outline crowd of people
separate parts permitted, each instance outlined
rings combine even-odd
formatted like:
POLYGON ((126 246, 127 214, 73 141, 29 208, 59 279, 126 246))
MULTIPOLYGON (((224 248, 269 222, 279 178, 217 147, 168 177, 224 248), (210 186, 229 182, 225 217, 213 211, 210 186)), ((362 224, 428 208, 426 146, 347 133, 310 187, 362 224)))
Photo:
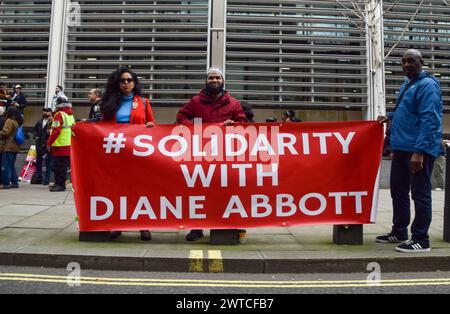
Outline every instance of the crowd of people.
MULTIPOLYGON (((402 59, 403 70, 407 78, 400 92, 395 111, 386 117, 379 117, 379 123, 388 123, 388 146, 384 153, 392 158, 391 191, 393 202, 393 227, 390 233, 375 238, 378 243, 401 243, 396 249, 401 252, 426 252, 430 250, 428 231, 431 221, 431 178, 436 159, 442 157, 442 117, 443 103, 439 81, 434 77, 423 70, 424 59, 418 50, 407 50, 402 59), (412 239, 408 242, 408 227, 411 220, 409 194, 411 190, 415 205, 416 217, 411 227, 412 239)), ((52 170, 55 178, 55 185, 51 186, 50 191, 59 192, 66 190, 66 175, 70 161, 71 129, 75 122, 71 104, 65 94, 62 86, 57 86, 51 105, 43 109, 42 116, 35 127, 37 154, 37 171, 32 183, 48 185, 52 170), (44 163, 46 167, 46 172, 41 171, 44 163)), ((140 80, 132 68, 120 67, 111 74, 107 82, 104 94, 100 89, 92 89, 88 95, 91 106, 89 117, 80 121, 113 121, 120 124, 140 124, 152 128, 156 123, 149 100, 143 96, 140 80)), ((206 74, 205 86, 199 93, 180 109, 176 117, 176 124, 190 124, 196 119, 202 119, 202 123, 221 123, 227 126, 235 123, 254 122, 254 114, 251 106, 244 102, 240 102, 225 90, 225 77, 220 68, 211 68, 206 74)), ((23 111, 26 105, 26 98, 20 85, 15 86, 14 93, 8 94, 4 84, 0 84, 0 113, 6 113, 6 118, 0 118, 0 145, 2 189, 18 188, 19 186, 14 166, 17 154, 20 149, 14 138, 16 130, 23 124, 23 111)), ((293 110, 284 112, 281 118, 283 122, 301 122, 293 110)), ((195 241, 203 237, 203 230, 191 230, 185 239, 189 241, 195 241)), ((143 230, 140 238, 145 241, 151 240, 151 231, 143 230)), ((122 232, 113 232, 110 237, 117 238, 122 232)), ((265 122, 276 122, 278 118, 270 118, 265 122)))
POLYGON ((1 184, 0 189, 19 188, 18 176, 15 169, 15 166, 17 155, 20 151, 20 146, 15 139, 17 131, 23 124, 23 116, 24 110, 27 104, 26 96, 22 91, 22 85, 16 85, 13 92, 9 93, 6 85, 0 82, 0 166, 1 164, 0 172, 1 184))
POLYGON ((13 92, 9 93, 6 84, 2 83, 0 83, 0 106, 4 107, 6 112, 7 111, 9 107, 13 106, 18 108, 22 114, 23 116, 24 110, 27 104, 27 100, 25 95, 22 90, 22 86, 20 85, 16 85, 13 92))

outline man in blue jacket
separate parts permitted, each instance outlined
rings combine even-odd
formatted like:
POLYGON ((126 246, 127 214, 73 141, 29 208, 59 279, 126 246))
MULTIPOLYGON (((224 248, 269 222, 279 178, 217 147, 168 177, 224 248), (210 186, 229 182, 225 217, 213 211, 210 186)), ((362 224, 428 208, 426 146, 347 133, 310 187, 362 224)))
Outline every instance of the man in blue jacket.
POLYGON ((386 117, 379 117, 378 122, 385 123, 391 120, 391 147, 394 153, 392 162, 391 179, 391 194, 393 201, 393 227, 390 233, 376 238, 376 242, 383 243, 403 243, 395 248, 400 252, 427 252, 431 250, 428 232, 432 218, 432 192, 431 178, 434 162, 440 151, 440 146, 442 135, 442 114, 443 106, 442 95, 439 81, 433 76, 423 70, 424 61, 420 52, 416 50, 409 50, 403 55, 402 62, 403 70, 407 78, 400 91, 395 111, 386 117), (409 194, 410 190, 415 204, 415 219, 411 227, 412 239, 408 242, 408 228, 411 219, 409 194))

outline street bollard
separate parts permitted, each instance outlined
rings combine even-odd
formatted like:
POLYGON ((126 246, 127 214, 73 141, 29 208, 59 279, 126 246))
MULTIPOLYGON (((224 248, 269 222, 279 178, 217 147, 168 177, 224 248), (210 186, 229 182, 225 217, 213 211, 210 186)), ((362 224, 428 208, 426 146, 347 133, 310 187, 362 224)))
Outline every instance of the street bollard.
POLYGON ((211 230, 210 235, 210 244, 213 245, 237 245, 239 244, 240 230, 232 229, 228 229, 226 230, 211 230))
POLYGON ((335 225, 333 231, 333 243, 340 245, 363 245, 363 225, 335 225))
POLYGON ((446 154, 446 170, 445 191, 444 216, 444 228, 443 232, 444 238, 443 236, 444 241, 449 242, 450 242, 450 147, 447 147, 446 154))
POLYGON ((108 242, 110 239, 110 232, 80 232, 79 235, 79 241, 82 242, 108 242))

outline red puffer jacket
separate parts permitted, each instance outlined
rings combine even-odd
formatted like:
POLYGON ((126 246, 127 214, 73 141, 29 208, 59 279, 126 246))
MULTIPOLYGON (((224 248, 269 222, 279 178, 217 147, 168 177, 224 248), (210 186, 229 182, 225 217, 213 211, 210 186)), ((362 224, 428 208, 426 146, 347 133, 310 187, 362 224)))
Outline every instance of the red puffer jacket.
POLYGON ((193 123, 193 119, 202 117, 203 123, 222 123, 228 120, 232 120, 236 122, 247 122, 245 114, 239 101, 231 96, 226 91, 221 98, 216 101, 203 90, 198 95, 194 97, 181 109, 177 115, 177 123, 182 124, 186 124, 193 123))

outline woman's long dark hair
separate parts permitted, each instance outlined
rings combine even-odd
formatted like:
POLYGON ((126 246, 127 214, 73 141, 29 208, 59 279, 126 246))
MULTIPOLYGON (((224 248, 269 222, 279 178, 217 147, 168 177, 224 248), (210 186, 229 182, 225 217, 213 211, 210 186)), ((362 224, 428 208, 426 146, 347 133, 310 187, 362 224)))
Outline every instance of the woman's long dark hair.
POLYGON ((104 120, 110 120, 114 119, 117 112, 121 104, 122 98, 122 93, 120 89, 120 80, 123 73, 129 73, 132 77, 134 81, 135 87, 133 91, 135 96, 142 96, 142 90, 141 85, 136 73, 127 67, 120 67, 113 72, 112 72, 107 82, 105 90, 105 94, 102 101, 101 110, 104 120))
POLYGON ((12 106, 8 108, 6 116, 6 119, 10 119, 14 120, 18 122, 19 126, 22 126, 24 121, 21 112, 17 107, 13 106, 12 106))

